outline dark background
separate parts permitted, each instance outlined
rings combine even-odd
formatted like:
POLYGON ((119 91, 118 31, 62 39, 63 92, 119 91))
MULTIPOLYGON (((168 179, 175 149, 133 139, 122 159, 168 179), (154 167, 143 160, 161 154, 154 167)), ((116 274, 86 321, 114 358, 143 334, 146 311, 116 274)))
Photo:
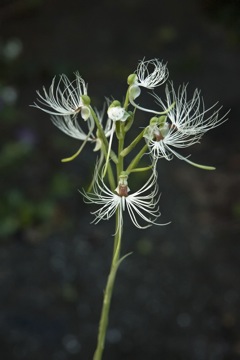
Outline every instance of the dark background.
POLYGON ((74 153, 79 145, 77 141, 67 137, 52 125, 47 114, 30 107, 36 98, 35 90, 49 85, 53 76, 62 72, 71 77, 77 69, 89 85, 89 94, 94 104, 101 108, 105 96, 121 99, 126 89, 126 77, 135 70, 139 59, 156 57, 168 62, 170 77, 177 86, 183 82, 189 83, 189 90, 199 87, 208 106, 218 101, 225 111, 231 108, 229 121, 206 135, 201 144, 191 149, 193 161, 217 166, 214 172, 201 171, 181 161, 161 162, 159 184, 162 195, 160 201, 163 222, 171 220, 171 224, 165 227, 154 227, 142 231, 135 229, 126 218, 122 253, 134 252, 121 266, 118 275, 114 294, 104 359, 229 360, 240 359, 240 236, 240 188, 239 102, 240 48, 240 2, 219 0, 165 0, 161 1, 151 0, 88 1, 0 0, 0 135, 1 141, 0 164, 1 177, 0 228, 0 358, 4 360, 50 360, 91 359, 95 348, 102 297, 110 262, 112 247, 113 221, 91 225, 90 208, 85 204, 77 190, 88 184, 92 171, 94 155, 90 146, 73 163, 63 164, 59 160, 74 153))

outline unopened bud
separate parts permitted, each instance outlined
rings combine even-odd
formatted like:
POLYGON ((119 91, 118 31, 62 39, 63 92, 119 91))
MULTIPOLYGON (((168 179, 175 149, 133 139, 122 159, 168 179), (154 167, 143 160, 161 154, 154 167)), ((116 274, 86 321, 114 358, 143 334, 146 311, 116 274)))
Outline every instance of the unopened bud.
POLYGON ((128 85, 132 85, 136 83, 138 78, 136 74, 130 74, 127 79, 127 83, 128 85))
POLYGON ((86 105, 90 105, 91 101, 90 97, 87 95, 82 95, 81 98, 83 104, 86 105))

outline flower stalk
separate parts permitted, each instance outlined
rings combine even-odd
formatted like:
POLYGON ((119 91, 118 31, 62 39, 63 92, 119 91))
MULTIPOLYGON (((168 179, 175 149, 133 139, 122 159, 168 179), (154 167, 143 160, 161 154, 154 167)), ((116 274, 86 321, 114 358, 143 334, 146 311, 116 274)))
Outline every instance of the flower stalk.
POLYGON ((124 258, 120 259, 121 241, 122 235, 121 228, 118 223, 119 216, 117 212, 116 215, 116 229, 114 241, 114 246, 112 262, 110 270, 107 281, 106 288, 105 288, 101 314, 99 324, 98 336, 97 341, 97 346, 92 360, 101 360, 103 354, 105 343, 106 334, 108 325, 109 314, 114 285, 118 268, 120 264, 124 258))

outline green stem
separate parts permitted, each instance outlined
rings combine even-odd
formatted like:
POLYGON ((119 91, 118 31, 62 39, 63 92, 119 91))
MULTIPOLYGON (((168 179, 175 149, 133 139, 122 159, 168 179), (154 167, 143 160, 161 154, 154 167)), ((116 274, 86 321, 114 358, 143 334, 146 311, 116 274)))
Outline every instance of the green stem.
POLYGON ((131 162, 126 170, 126 171, 129 175, 133 169, 137 166, 142 157, 146 152, 148 148, 147 144, 146 146, 145 144, 142 149, 140 151, 131 162))
POLYGON ((107 328, 112 295, 115 281, 117 270, 120 264, 123 259, 120 259, 121 240, 122 232, 119 216, 119 208, 116 213, 116 230, 114 242, 114 249, 111 267, 106 286, 104 296, 101 315, 100 319, 98 336, 97 347, 94 354, 93 360, 101 360, 102 358, 105 342, 107 328))
POLYGON ((124 123, 121 123, 120 126, 120 133, 118 145, 118 157, 117 172, 118 180, 120 175, 123 170, 124 164, 123 157, 119 155, 122 151, 124 147, 124 140, 125 136, 124 127, 124 123))
POLYGON ((125 99, 124 104, 124 109, 127 110, 129 103, 129 88, 128 88, 125 99))
MULTIPOLYGON (((122 232, 122 226, 121 211, 122 211, 119 207, 116 212, 116 222, 114 243, 113 252, 112 263, 105 290, 99 326, 98 336, 97 347, 94 354, 93 360, 101 360, 104 348, 109 315, 111 300, 115 281, 117 270, 121 262, 124 258, 120 259, 120 255, 122 232)), ((116 165, 117 175, 119 180, 119 176, 123 170, 124 163, 123 158, 119 155, 124 147, 124 140, 125 136, 124 127, 124 123, 119 123, 118 150, 118 162, 116 165)))
POLYGON ((145 129, 132 141, 132 143, 131 144, 121 151, 120 156, 124 157, 129 154, 138 143, 143 137, 143 136, 145 129))
POLYGON ((101 123, 100 123, 98 118, 96 114, 92 108, 93 107, 89 106, 91 113, 92 116, 94 120, 100 135, 101 140, 102 140, 105 147, 107 153, 108 146, 108 142, 102 127, 101 123))

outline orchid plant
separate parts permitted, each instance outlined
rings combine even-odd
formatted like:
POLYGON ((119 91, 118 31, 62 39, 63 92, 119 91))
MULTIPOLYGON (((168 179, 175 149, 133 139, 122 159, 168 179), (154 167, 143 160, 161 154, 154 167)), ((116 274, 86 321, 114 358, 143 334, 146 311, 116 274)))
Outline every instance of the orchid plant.
POLYGON ((127 255, 121 257, 121 246, 124 223, 124 212, 127 212, 132 222, 137 228, 144 229, 152 225, 167 225, 159 223, 159 195, 157 165, 158 161, 163 158, 169 161, 175 157, 201 169, 214 170, 214 167, 198 164, 180 154, 176 149, 187 148, 199 142, 206 132, 220 125, 227 120, 225 115, 220 118, 219 113, 220 108, 216 108, 216 104, 206 109, 198 88, 189 99, 187 92, 187 85, 182 85, 175 91, 173 83, 168 81, 169 74, 166 64, 157 59, 140 61, 135 72, 129 75, 127 80, 128 88, 123 102, 116 100, 107 100, 101 112, 92 107, 87 85, 79 73, 75 73, 75 79, 71 82, 66 75, 61 75, 58 81, 54 78, 48 91, 44 86, 42 92, 37 91, 38 101, 33 106, 51 115, 52 123, 69 136, 79 140, 80 144, 79 148, 75 154, 62 160, 64 162, 70 161, 76 158, 87 144, 93 144, 93 150, 98 154, 92 181, 88 189, 81 192, 86 202, 96 204, 97 208, 93 213, 95 223, 115 217, 115 228, 112 261, 105 290, 99 326, 97 346, 93 358, 95 360, 102 360, 111 300, 116 275, 119 265, 127 255), (148 90, 155 100, 156 109, 149 109, 139 105, 138 100, 144 88, 148 90), (138 172, 145 173, 147 179, 140 188, 131 190, 129 183, 134 184, 134 177, 138 176, 138 172), (139 128, 136 118, 140 111, 144 113, 145 121, 144 128, 139 128), (165 85, 165 99, 161 98, 155 92, 155 88, 165 85), (128 134, 133 127, 138 131, 136 138, 131 138, 128 134))

